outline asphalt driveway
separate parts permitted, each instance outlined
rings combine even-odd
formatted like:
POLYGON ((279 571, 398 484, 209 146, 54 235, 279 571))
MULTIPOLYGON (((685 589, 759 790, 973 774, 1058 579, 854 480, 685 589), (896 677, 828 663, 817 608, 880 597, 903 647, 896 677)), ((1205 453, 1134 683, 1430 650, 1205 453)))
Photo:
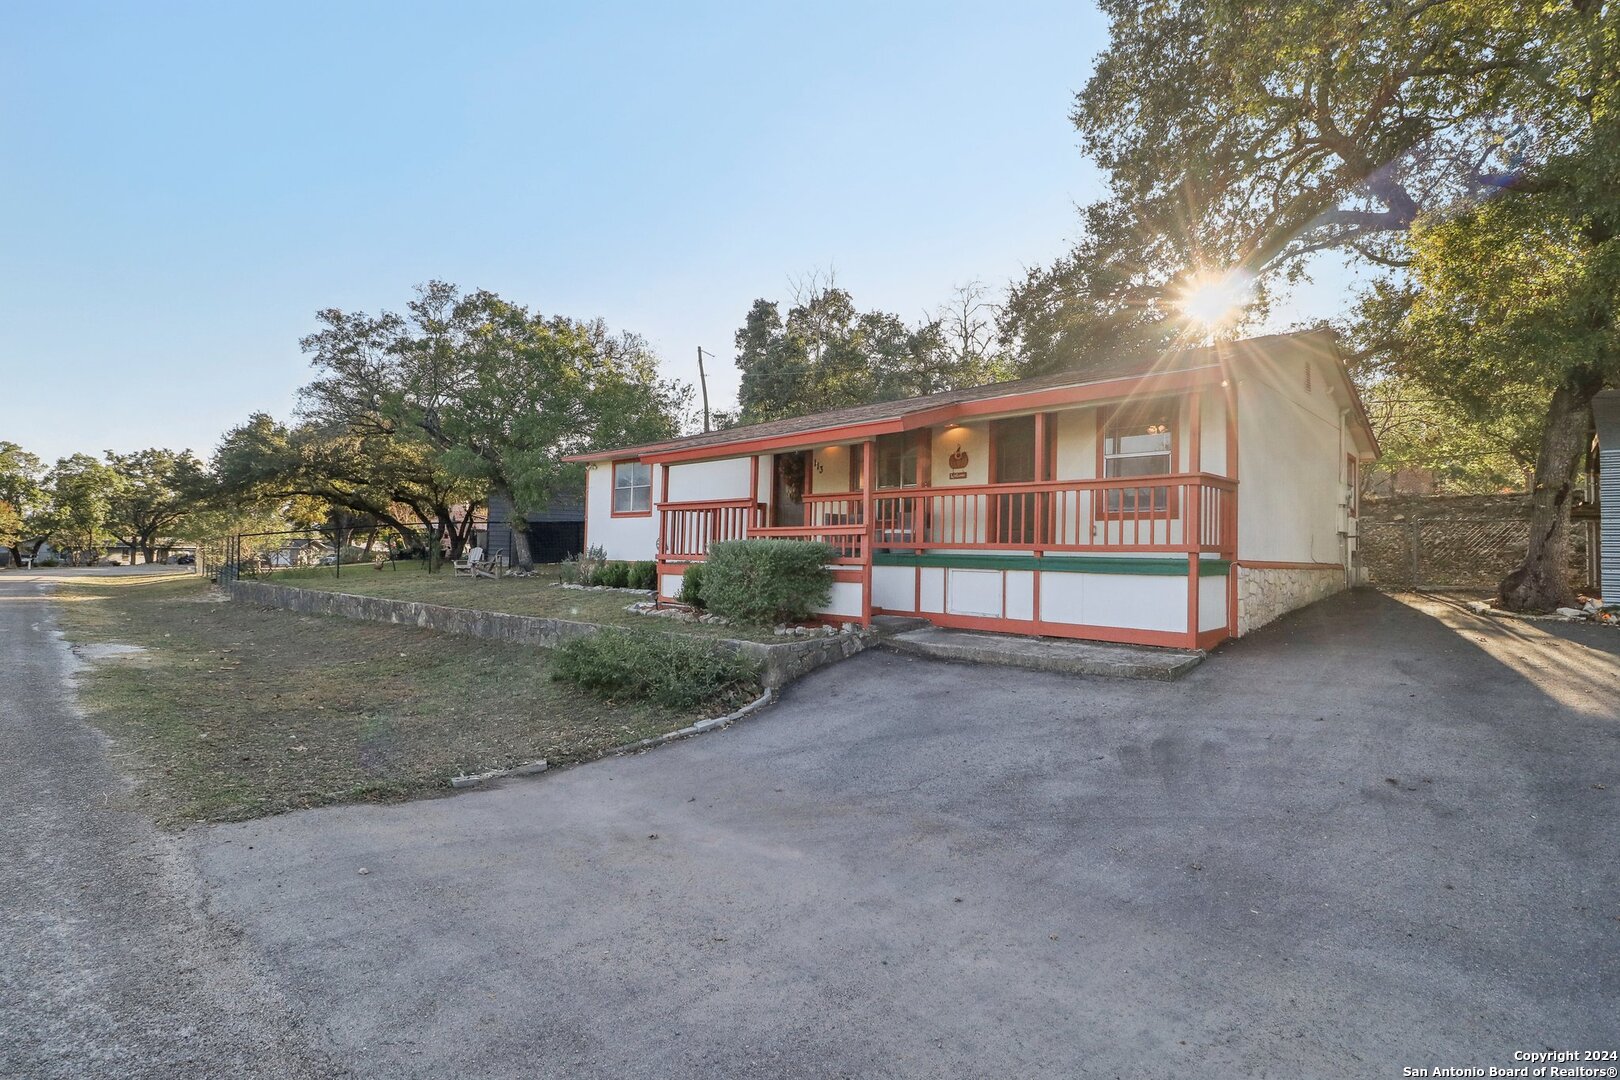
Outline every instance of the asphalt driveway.
POLYGON ((244 928, 247 944, 359 1074, 392 1077, 666 1077, 1399 1076, 1403 1067, 1511 1065, 1514 1051, 1617 1048, 1620 1034, 1620 631, 1486 620, 1439 601, 1361 593, 1332 599, 1226 650, 1174 685, 1073 679, 870 653, 801 681, 776 708, 720 734, 448 800, 306 812, 186 834, 215 921, 244 928))
POLYGON ((75 661, 54 633, 51 605, 38 576, 11 571, 0 577, 0 1076, 8 1080, 153 1080, 261 1077, 322 1080, 343 1076, 346 1048, 327 1054, 321 1027, 283 993, 255 950, 244 943, 234 925, 206 914, 189 844, 157 829, 128 808, 129 783, 119 768, 118 749, 74 712, 68 683, 75 661))

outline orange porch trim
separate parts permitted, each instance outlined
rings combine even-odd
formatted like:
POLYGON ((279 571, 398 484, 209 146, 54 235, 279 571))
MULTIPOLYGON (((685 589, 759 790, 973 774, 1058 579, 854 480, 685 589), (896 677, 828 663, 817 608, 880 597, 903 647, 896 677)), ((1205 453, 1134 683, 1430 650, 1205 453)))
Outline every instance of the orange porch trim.
MULTIPOLYGON (((879 435, 931 427, 961 419, 1020 413, 1137 395, 1166 394, 1221 382, 1222 370, 1216 365, 1159 374, 1118 379, 950 404, 891 418, 846 425, 684 449, 678 446, 619 452, 619 457, 666 464, 729 458, 828 443, 867 441, 879 435)), ((569 460, 589 460, 583 454, 569 460)))
POLYGON ((1057 637, 1171 648, 1187 648, 1187 633, 1180 631, 1160 631, 1027 620, 1002 619, 931 612, 916 612, 874 608, 874 614, 888 614, 923 618, 940 627, 1037 636, 1057 637))

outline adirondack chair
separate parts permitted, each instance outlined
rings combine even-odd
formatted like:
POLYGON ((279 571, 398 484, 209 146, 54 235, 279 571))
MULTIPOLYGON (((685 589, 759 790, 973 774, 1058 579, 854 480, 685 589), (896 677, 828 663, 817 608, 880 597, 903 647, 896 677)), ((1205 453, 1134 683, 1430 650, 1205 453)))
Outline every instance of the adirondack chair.
POLYGON ((453 562, 453 576, 461 576, 478 577, 477 567, 483 560, 484 551, 481 547, 474 546, 467 551, 464 558, 453 562))
POLYGON ((504 550, 495 550, 488 553, 474 568, 475 575, 497 579, 501 577, 507 565, 506 554, 504 550))

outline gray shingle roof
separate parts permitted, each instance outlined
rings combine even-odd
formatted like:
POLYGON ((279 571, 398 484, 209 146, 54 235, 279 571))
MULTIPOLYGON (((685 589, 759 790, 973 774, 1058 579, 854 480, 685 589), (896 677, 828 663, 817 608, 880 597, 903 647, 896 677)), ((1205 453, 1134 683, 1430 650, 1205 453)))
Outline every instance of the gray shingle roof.
POLYGON ((600 460, 774 438, 893 419, 950 405, 1138 376, 1206 367, 1227 360, 1288 348, 1322 349, 1332 356, 1336 349, 1332 336, 1322 330, 1303 333, 1270 335, 1226 344, 1165 351, 1151 350, 1058 373, 889 401, 869 403, 693 435, 658 443, 577 456, 581 460, 600 460))

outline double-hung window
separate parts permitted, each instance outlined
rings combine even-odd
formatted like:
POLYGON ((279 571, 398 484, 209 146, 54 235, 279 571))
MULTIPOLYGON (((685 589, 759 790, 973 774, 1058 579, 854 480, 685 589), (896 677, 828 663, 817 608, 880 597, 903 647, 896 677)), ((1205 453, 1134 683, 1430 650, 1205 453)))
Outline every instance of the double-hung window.
POLYGON ((892 489, 919 486, 923 483, 922 470, 925 466, 929 430, 924 429, 903 433, 878 435, 877 440, 877 489, 892 489))
POLYGON ((613 501, 612 514, 617 515, 630 515, 651 514, 651 465, 635 462, 618 462, 613 465, 613 501))
MULTIPOLYGON (((1106 419, 1101 438, 1102 476, 1108 479, 1164 476, 1173 473, 1175 448, 1174 415, 1169 408, 1119 410, 1106 419)), ((1107 498, 1108 512, 1124 514, 1151 513, 1161 515, 1174 512, 1171 488, 1165 484, 1135 488, 1109 489, 1107 498)))

